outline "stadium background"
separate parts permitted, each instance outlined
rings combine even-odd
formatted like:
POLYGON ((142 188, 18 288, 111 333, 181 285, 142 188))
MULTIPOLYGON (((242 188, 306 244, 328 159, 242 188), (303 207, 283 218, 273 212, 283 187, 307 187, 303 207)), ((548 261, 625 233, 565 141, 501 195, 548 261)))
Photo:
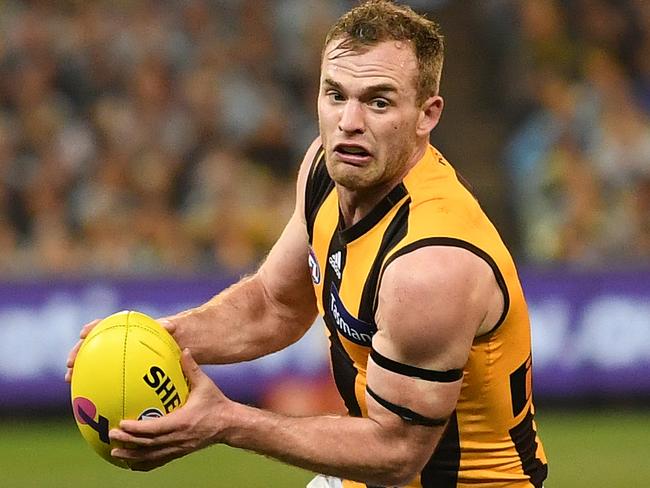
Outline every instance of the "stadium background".
MULTIPOLYGON (((70 416, 63 376, 65 356, 83 322, 126 307, 160 315, 200 302, 254 268, 278 234, 293 205, 293 178, 301 153, 316 133, 315 98, 320 46, 328 25, 353 2, 308 0, 56 1, 0 1, 0 486, 212 486, 271 487, 302 486, 310 474, 252 455, 215 447, 150 474, 124 473, 102 462, 83 443, 70 416)), ((540 430, 552 465, 547 487, 650 487, 649 401, 650 397, 650 3, 645 0, 422 0, 406 2, 438 19, 447 37, 447 55, 442 87, 447 107, 432 140, 469 181, 518 260, 533 314, 535 385, 540 430)), ((244 401, 296 414, 340 408, 329 384, 322 333, 317 326, 290 351, 241 366, 209 370, 229 394, 244 401)))

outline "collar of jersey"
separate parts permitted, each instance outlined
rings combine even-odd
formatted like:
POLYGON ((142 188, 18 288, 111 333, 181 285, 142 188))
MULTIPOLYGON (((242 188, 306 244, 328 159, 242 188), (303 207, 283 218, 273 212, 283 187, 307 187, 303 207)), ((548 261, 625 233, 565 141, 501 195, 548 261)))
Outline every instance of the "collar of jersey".
POLYGON ((369 213, 360 220, 348 228, 343 228, 343 218, 339 210, 339 237, 343 244, 347 244, 362 236, 371 229, 389 213, 391 209, 401 201, 408 193, 404 183, 400 183, 395 187, 381 200, 377 204, 369 213))

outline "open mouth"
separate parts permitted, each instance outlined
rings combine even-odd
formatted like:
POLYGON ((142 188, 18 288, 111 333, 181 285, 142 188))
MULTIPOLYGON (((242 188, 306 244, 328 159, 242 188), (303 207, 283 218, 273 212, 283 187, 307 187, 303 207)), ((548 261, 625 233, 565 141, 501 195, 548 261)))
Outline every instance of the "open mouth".
POLYGON ((372 155, 365 149, 362 146, 350 144, 340 144, 334 147, 335 152, 344 157, 359 159, 367 158, 372 155))

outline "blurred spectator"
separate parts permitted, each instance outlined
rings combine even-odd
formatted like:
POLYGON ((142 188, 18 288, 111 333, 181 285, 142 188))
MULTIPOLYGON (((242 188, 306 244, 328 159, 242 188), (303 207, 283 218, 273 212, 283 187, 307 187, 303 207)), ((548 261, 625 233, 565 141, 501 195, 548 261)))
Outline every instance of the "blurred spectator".
MULTIPOLYGON (((313 114, 314 99, 303 95, 305 79, 313 80, 314 61, 319 58, 296 39, 320 30, 314 28, 338 13, 334 4, 316 2, 317 8, 303 10, 300 17, 279 21, 293 1, 203 0, 180 2, 31 2, 9 1, 0 3, 0 219, 2 223, 0 271, 3 277, 55 273, 115 273, 119 274, 211 271, 242 272, 259 261, 277 236, 292 210, 297 157, 315 136, 315 118, 311 130, 293 131, 288 111, 313 114), (281 51, 289 46, 310 61, 296 66, 281 51), (290 76, 296 90, 284 88, 290 76)), ((320 50, 320 39, 307 47, 320 50)))
POLYGON ((614 2, 606 0, 583 0, 572 2, 553 0, 528 0, 520 3, 521 30, 518 35, 526 51, 522 57, 527 65, 529 102, 532 109, 516 131, 508 149, 507 158, 516 191, 516 206, 519 210, 524 252, 527 258, 539 263, 559 261, 593 266, 637 264, 650 256, 646 235, 647 217, 639 213, 644 206, 644 183, 650 173, 650 120, 644 93, 647 60, 641 54, 650 37, 650 16, 643 2, 614 2))

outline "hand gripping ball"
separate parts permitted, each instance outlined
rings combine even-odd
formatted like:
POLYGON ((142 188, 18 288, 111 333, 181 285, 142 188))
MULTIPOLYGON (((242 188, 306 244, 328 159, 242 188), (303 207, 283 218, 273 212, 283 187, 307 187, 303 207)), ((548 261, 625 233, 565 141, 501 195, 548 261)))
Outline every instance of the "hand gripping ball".
POLYGON ((105 318, 94 327, 83 342, 76 358, 71 381, 71 397, 74 416, 82 436, 99 455, 111 463, 123 468, 129 468, 125 462, 112 458, 110 454, 111 449, 120 445, 109 440, 108 433, 111 428, 117 427, 122 419, 148 419, 163 416, 184 404, 188 394, 188 386, 180 364, 180 349, 174 339, 162 326, 149 316, 135 311, 123 311, 105 318))

